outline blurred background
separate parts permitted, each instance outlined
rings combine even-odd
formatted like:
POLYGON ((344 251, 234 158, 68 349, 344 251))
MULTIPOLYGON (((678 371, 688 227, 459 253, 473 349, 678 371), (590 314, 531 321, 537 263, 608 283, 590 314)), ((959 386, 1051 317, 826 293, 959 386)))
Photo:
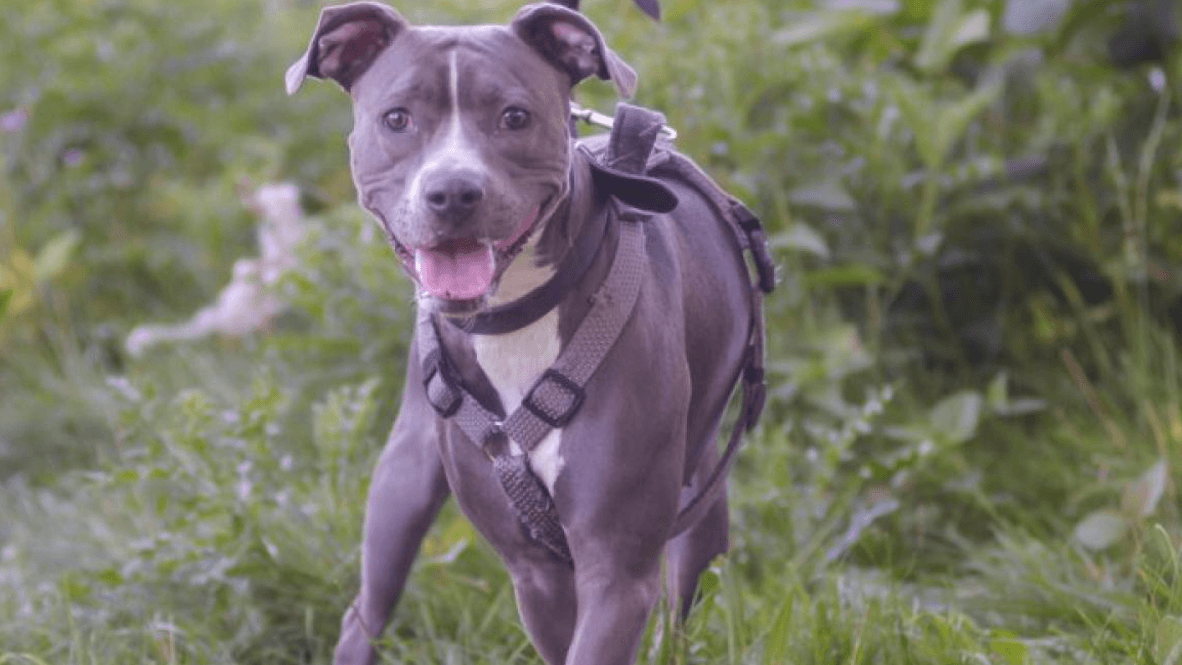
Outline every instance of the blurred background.
MULTIPOLYGON (((650 628, 643 663, 1182 663, 1182 515, 1177 486, 1182 462, 1182 103, 1181 6, 1169 0, 663 0, 664 23, 654 24, 627 0, 584 0, 584 11, 641 76, 636 102, 663 111, 680 134, 677 145, 763 216, 780 269, 780 287, 767 301, 771 400, 731 479, 732 551, 707 572, 700 604, 683 630, 650 628)), ((340 615, 356 589, 361 516, 370 472, 394 413, 413 316, 410 286, 381 237, 357 207, 347 167, 348 97, 320 81, 287 98, 281 76, 306 45, 320 6, 306 0, 43 0, 0 7, 0 663, 327 663, 340 615)), ((536 663, 499 562, 450 505, 431 533, 381 651, 386 663, 536 663)), ((504 22, 520 7, 515 0, 439 0, 395 6, 412 22, 504 22)), ((609 84, 583 84, 580 102, 607 113, 615 104, 609 84)))

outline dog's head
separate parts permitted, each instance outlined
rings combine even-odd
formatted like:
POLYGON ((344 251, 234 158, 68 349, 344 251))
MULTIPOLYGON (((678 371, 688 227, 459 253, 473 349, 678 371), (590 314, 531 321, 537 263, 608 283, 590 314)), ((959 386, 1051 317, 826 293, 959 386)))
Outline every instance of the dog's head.
POLYGON ((636 84, 636 74, 608 48, 596 27, 581 14, 553 3, 524 6, 508 25, 454 27, 412 26, 387 5, 358 2, 324 9, 306 52, 287 72, 287 91, 294 94, 306 76, 333 79, 352 96, 355 124, 349 139, 352 173, 361 204, 381 223, 411 275, 445 312, 461 314, 480 308, 496 286, 499 277, 531 235, 546 223, 567 193, 571 160, 569 128, 571 87, 590 75, 613 81, 622 96, 630 96, 636 84))

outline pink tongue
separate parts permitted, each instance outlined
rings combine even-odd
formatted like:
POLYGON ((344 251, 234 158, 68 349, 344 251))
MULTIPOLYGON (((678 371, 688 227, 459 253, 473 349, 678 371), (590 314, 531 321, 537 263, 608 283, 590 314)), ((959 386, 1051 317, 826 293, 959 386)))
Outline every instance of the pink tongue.
POLYGON ((418 248, 415 252, 415 267, 421 284, 433 297, 451 300, 470 300, 484 295, 491 287, 494 271, 494 254, 491 246, 472 239, 446 241, 430 249, 418 248))

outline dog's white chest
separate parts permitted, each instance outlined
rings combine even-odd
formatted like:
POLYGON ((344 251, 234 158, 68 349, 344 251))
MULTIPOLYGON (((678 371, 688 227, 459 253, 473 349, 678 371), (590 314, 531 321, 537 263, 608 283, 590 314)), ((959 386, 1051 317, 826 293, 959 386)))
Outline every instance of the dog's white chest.
MULTIPOLYGON (((555 308, 535 322, 517 331, 499 335, 474 335, 473 343, 477 361, 498 393, 507 415, 518 409, 524 395, 545 370, 555 362, 559 354, 558 313, 555 308)), ((530 246, 510 267, 503 277, 496 301, 511 301, 544 282, 554 272, 550 269, 536 268, 530 246)), ((553 429, 529 455, 530 466, 551 492, 564 463, 560 455, 561 429, 553 429)), ((511 442, 514 455, 520 453, 520 448, 516 442, 511 442)))

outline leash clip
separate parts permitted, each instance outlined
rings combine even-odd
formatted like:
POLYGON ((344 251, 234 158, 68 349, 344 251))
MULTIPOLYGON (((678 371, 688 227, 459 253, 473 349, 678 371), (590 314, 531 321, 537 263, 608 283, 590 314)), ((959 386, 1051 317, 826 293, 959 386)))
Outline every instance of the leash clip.
MULTIPOLYGON (((597 112, 591 109, 586 109, 572 102, 571 105, 571 117, 589 125, 611 130, 614 125, 614 118, 597 112)), ((678 137, 678 133, 674 128, 663 124, 658 134, 670 141, 674 140, 678 137)))

